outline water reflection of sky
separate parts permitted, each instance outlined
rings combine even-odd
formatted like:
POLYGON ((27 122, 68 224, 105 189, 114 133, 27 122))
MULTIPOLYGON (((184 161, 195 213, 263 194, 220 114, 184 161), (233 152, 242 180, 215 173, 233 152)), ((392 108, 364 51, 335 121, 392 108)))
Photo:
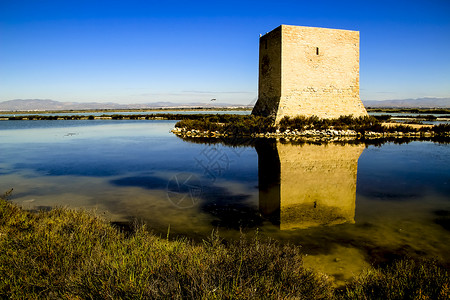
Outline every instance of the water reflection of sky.
POLYGON ((358 171, 361 176, 358 177, 358 194, 365 195, 370 195, 372 198, 401 201, 425 195, 431 192, 436 192, 443 195, 450 195, 450 149, 449 145, 442 145, 429 142, 413 142, 407 145, 386 144, 379 148, 371 146, 362 154, 359 162, 358 171))
MULTIPOLYGON (((59 205, 99 207, 112 213, 116 218, 125 219, 138 216, 144 218, 154 219, 153 213, 163 220, 160 226, 176 223, 181 219, 180 213, 167 196, 168 184, 173 177, 180 173, 194 174, 201 182, 200 206, 194 208, 208 213, 208 222, 217 223, 221 218, 232 227, 239 227, 240 219, 234 225, 221 215, 234 206, 245 207, 249 205, 256 214, 255 206, 249 203, 251 197, 255 197, 257 181, 256 158, 251 148, 232 148, 219 145, 211 147, 206 145, 186 143, 170 133, 175 121, 101 121, 94 123, 87 121, 42 121, 37 121, 37 128, 20 122, 11 122, 19 128, 0 131, 2 140, 0 173, 5 175, 2 181, 1 188, 15 187, 15 201, 33 206, 44 206, 59 205), (139 202, 146 198, 153 199, 157 208, 147 211, 141 209, 139 202), (164 213, 178 219, 170 221, 160 217, 160 212, 167 210, 177 213, 164 213), (138 203, 132 203, 138 198, 138 203)), ((34 121, 23 121, 28 124, 34 121)))
POLYGON ((145 221, 154 232, 164 234, 170 225, 170 233, 187 235, 195 238, 208 236, 215 227, 225 236, 233 235, 241 229, 251 231, 256 229, 279 240, 300 244, 309 256, 304 260, 312 266, 326 266, 324 271, 338 278, 347 278, 367 264, 405 254, 434 256, 440 258, 450 257, 450 237, 449 233, 450 199, 450 146, 428 142, 415 142, 400 145, 387 144, 365 148, 325 146, 290 146, 276 145, 263 155, 252 147, 230 147, 219 144, 212 145, 188 143, 169 132, 176 121, 79 120, 75 121, 0 121, 0 193, 14 187, 13 201, 31 209, 61 206, 95 209, 113 221, 126 222, 136 218, 145 221), (345 220, 327 227, 322 221, 309 228, 296 223, 308 216, 297 217, 332 203, 331 198, 342 201, 332 195, 354 189, 344 217, 339 211, 339 204, 331 204, 321 211, 320 220, 345 220), (278 209, 278 221, 264 214, 261 205, 259 179, 263 175, 270 181, 278 178, 278 203, 268 203, 278 209), (286 215, 288 211, 290 226, 281 226, 286 215), (333 214, 330 218, 322 218, 327 211, 333 214), (295 203, 295 197, 302 197, 302 202, 295 203), (262 172, 261 163, 269 167, 262 172), (345 257, 352 257, 353 262, 347 261, 345 257), (277 158, 271 158, 271 151, 277 158))

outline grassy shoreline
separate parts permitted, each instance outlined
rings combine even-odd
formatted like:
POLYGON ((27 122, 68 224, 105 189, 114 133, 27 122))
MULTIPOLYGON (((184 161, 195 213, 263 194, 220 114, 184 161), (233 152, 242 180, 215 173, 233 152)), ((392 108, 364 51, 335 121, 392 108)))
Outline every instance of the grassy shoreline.
POLYGON ((155 114, 126 114, 128 115, 120 114, 103 114, 99 116, 89 115, 44 115, 34 114, 18 116, 6 116, 2 117, 0 114, 0 121, 2 120, 7 121, 38 120, 103 120, 107 119, 112 120, 173 120, 196 119, 200 119, 206 116, 207 117, 215 116, 215 114, 183 114, 161 113, 155 114))
POLYGON ((74 113, 98 113, 133 112, 148 112, 175 111, 250 111, 253 109, 242 106, 243 107, 179 107, 147 108, 125 109, 84 109, 62 110, 32 110, 0 111, 0 115, 5 114, 23 114, 36 115, 43 114, 74 113))
POLYGON ((450 296, 448 268, 434 261, 418 261, 404 259, 382 269, 371 269, 343 287, 335 288, 327 276, 307 269, 303 266, 300 247, 282 244, 259 237, 250 239, 243 236, 239 241, 225 242, 214 233, 202 243, 195 243, 186 239, 169 240, 153 235, 143 226, 136 226, 132 233, 124 233, 93 213, 60 208, 45 212, 28 212, 4 199, 0 199, 0 288, 0 298, 21 299, 48 299, 52 298, 75 299, 156 299, 162 298, 223 299, 425 299, 446 299, 450 296))
POLYGON ((216 115, 193 119, 186 118, 176 123, 173 133, 180 136, 201 137, 240 137, 263 138, 287 138, 291 139, 309 137, 316 137, 347 138, 351 139, 364 138, 409 137, 442 137, 446 138, 450 137, 450 124, 429 125, 417 124, 387 123, 390 119, 383 116, 377 117, 371 116, 361 117, 343 116, 333 119, 321 119, 315 116, 310 117, 300 116, 293 118, 285 117, 279 123, 275 123, 271 118, 248 115, 241 116, 237 115, 216 115))

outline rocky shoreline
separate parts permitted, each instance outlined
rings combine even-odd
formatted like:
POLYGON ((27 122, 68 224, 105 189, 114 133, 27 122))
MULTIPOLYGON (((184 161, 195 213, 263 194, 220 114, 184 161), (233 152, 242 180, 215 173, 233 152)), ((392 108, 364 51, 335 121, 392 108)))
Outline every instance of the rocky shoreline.
MULTIPOLYGON (((170 131, 179 137, 189 137, 193 138, 197 137, 218 138, 239 137, 262 138, 306 139, 309 138, 347 140, 365 138, 428 138, 438 136, 434 131, 418 131, 404 132, 400 131, 386 132, 380 132, 366 131, 362 133, 354 130, 333 130, 335 129, 318 130, 312 129, 299 131, 299 130, 288 130, 281 132, 279 129, 274 132, 258 133, 254 133, 250 135, 241 135, 230 132, 208 131, 194 130, 196 129, 189 130, 185 128, 180 128, 176 127, 170 131)), ((447 132, 444 136, 449 138, 450 134, 447 132)))

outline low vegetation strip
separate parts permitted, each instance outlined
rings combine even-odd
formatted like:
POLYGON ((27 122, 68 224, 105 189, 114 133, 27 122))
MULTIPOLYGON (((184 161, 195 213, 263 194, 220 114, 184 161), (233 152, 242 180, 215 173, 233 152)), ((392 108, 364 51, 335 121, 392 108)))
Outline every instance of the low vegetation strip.
POLYGON ((446 299, 450 296, 448 270, 434 261, 420 262, 404 260, 388 268, 369 271, 347 286, 335 290, 327 276, 305 269, 302 263, 300 247, 278 244, 274 241, 257 238, 248 239, 244 237, 237 241, 225 243, 215 234, 200 244, 184 239, 170 240, 153 235, 143 226, 137 226, 132 233, 124 233, 92 213, 59 208, 50 211, 28 212, 4 199, 0 199, 0 292, 0 298, 11 299, 163 299, 171 298, 206 299, 432 299, 446 299))
POLYGON ((270 118, 261 117, 250 115, 238 116, 240 115, 218 115, 216 116, 204 116, 203 118, 189 119, 182 120, 176 123, 173 131, 176 135, 222 137, 233 136, 266 137, 332 136, 373 137, 377 138, 381 137, 402 136, 406 135, 413 136, 450 136, 450 124, 428 125, 411 125, 395 123, 381 123, 389 119, 384 116, 378 118, 372 116, 360 117, 344 116, 334 119, 321 119, 315 116, 310 117, 300 116, 293 118, 285 117, 277 124, 270 118))
POLYGON ((52 115, 30 114, 14 116, 0 116, 0 120, 18 121, 23 120, 100 120, 104 119, 117 120, 170 120, 199 119, 201 118, 215 116, 215 114, 193 114, 159 113, 152 114, 113 114, 91 115, 52 115))

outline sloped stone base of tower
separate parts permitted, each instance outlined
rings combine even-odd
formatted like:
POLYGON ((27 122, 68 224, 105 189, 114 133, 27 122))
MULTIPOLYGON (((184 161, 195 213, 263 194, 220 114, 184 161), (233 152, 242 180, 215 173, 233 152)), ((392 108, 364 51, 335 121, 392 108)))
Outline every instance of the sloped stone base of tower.
POLYGON ((258 99, 252 111, 252 115, 259 116, 276 118, 277 116, 279 104, 281 99, 278 97, 271 97, 273 98, 258 99))
POLYGON ((267 117, 272 117, 277 124, 283 117, 287 116, 291 118, 299 116, 305 116, 307 117, 316 116, 322 119, 329 119, 338 118, 342 116, 352 115, 354 117, 359 117, 368 116, 367 112, 361 100, 352 98, 343 97, 335 99, 327 99, 328 97, 322 97, 322 99, 313 100, 309 97, 308 99, 294 99, 286 97, 287 98, 271 99, 260 99, 255 105, 252 111, 252 115, 267 117))
POLYGON ((257 116, 272 117, 277 123, 285 116, 291 117, 302 116, 310 117, 311 116, 316 116, 322 119, 338 118, 345 115, 351 115, 354 117, 369 116, 362 102, 359 98, 351 97, 340 95, 328 95, 324 94, 320 95, 300 95, 278 98, 259 99, 252 110, 252 114, 257 116))
POLYGON ((368 116, 367 112, 360 98, 348 96, 323 94, 319 95, 310 94, 306 96, 298 95, 281 98, 278 104, 278 109, 275 118, 276 122, 279 122, 284 116, 295 117, 300 115, 309 116, 316 116, 323 119, 338 118, 345 115, 352 115, 353 117, 368 116))

